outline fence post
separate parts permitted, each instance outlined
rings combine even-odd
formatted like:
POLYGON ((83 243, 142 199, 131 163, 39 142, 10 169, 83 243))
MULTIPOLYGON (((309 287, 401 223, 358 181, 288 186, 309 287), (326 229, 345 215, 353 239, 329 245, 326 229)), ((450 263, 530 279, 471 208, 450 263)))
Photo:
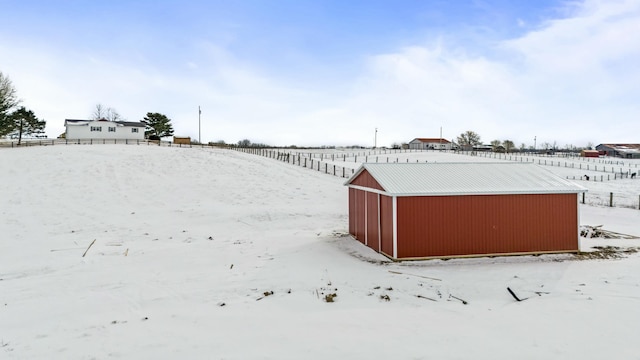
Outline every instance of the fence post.
POLYGON ((613 194, 614 193, 610 192, 610 202, 609 206, 612 207, 613 207, 613 194))

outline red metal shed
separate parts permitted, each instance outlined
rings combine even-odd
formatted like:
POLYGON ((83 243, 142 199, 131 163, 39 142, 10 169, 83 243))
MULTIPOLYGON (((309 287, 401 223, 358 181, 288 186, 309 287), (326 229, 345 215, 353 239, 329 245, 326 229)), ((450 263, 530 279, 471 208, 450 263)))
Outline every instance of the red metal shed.
POLYGON ((519 163, 364 163, 345 184, 349 189, 349 233, 362 243, 393 259, 411 259, 501 255, 577 252, 579 233, 578 196, 585 188, 561 178, 534 164, 519 163))

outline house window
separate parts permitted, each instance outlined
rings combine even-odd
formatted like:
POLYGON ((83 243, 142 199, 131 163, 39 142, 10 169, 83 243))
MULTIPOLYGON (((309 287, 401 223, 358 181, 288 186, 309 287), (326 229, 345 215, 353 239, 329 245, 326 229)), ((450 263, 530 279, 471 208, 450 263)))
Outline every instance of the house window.
POLYGON ((102 127, 100 126, 91 126, 90 131, 93 132, 101 132, 102 127))
POLYGON ((138 128, 132 128, 131 131, 133 133, 138 133, 138 128))
POLYGON ((110 132, 114 132, 116 131, 116 127, 108 127, 108 131, 110 132))

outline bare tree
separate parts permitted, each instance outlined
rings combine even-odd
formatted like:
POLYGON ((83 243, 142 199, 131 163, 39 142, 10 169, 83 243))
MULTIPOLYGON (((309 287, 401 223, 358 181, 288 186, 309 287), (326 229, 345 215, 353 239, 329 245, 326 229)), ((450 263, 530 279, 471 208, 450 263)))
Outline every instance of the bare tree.
POLYGON ((492 140, 490 144, 491 144, 492 148, 493 151, 497 151, 499 146, 503 145, 502 144, 500 140, 492 140))
POLYGON ((116 121, 123 120, 122 116, 114 109, 110 107, 106 107, 99 103, 95 107, 94 111, 91 116, 91 120, 101 120, 116 121))
POLYGON ((20 102, 16 95, 16 91, 10 79, 1 72, 0 73, 0 136, 5 136, 13 130, 12 123, 10 118, 11 112, 20 102))
POLYGON ((10 110, 17 106, 20 102, 16 95, 16 91, 10 79, 1 72, 0 73, 0 114, 6 113, 10 110))
POLYGON ((509 140, 504 140, 502 143, 507 153, 511 151, 511 150, 515 148, 515 145, 513 141, 509 140))
POLYGON ((481 144, 480 137, 478 134, 473 131, 467 131, 459 135, 457 139, 458 144, 464 149, 466 148, 470 150, 473 146, 481 144))
POLYGON ((92 121, 93 120, 96 120, 105 119, 106 111, 105 107, 102 104, 98 103, 100 104, 96 104, 95 108, 91 116, 92 121))

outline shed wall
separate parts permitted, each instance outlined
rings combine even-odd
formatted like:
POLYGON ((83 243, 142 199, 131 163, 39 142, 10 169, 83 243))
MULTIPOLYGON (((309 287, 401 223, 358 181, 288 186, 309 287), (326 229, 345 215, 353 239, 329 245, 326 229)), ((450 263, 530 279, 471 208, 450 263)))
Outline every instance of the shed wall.
POLYGON ((380 227, 381 247, 380 251, 384 253, 388 256, 393 257, 393 198, 389 196, 380 195, 380 227))
POLYGON ((578 235, 577 194, 536 194, 534 195, 490 195, 402 197, 397 199, 398 245, 398 258, 454 256, 538 252, 578 251, 578 235))
POLYGON ((356 224, 355 220, 356 212, 355 213, 356 205, 355 207, 356 200, 356 196, 355 194, 357 190, 349 187, 348 192, 348 203, 349 211, 348 209, 349 219, 349 234, 355 236, 356 230, 356 224))
POLYGON ((369 192, 366 192, 366 207, 367 211, 366 216, 366 245, 379 252, 380 250, 379 226, 378 211, 378 194, 369 192))
POLYGON ((365 244, 365 191, 349 188, 349 233, 361 242, 365 244))
POLYGON ((368 171, 363 171, 363 172, 350 182, 350 184, 379 190, 384 191, 384 190, 380 184, 370 175, 368 171))

